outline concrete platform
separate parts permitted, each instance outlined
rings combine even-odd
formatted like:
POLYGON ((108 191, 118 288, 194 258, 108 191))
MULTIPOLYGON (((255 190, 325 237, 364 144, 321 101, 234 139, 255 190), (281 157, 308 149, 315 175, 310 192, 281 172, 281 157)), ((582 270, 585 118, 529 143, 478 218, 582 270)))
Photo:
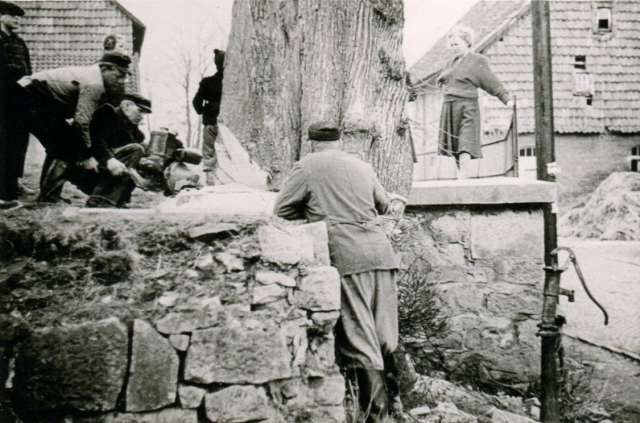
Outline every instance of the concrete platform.
POLYGON ((556 184, 547 182, 508 177, 497 177, 493 178, 466 179, 462 180, 435 180, 414 182, 407 206, 471 205, 529 204, 552 203, 557 199, 557 191, 556 184))

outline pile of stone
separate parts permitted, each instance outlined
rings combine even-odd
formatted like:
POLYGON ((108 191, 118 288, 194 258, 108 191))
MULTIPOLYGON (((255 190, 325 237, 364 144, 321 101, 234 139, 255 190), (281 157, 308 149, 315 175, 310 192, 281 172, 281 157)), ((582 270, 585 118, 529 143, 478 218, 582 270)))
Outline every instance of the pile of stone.
MULTIPOLYGON (((9 416, 15 414, 27 421, 102 423, 149 422, 162 423, 284 421, 344 422, 344 380, 335 364, 333 328, 339 316, 340 284, 338 272, 329 263, 326 228, 323 223, 295 226, 264 223, 257 228, 258 248, 252 253, 229 250, 199 257, 195 264, 199 272, 206 272, 214 261, 223 265, 225 277, 233 281, 224 287, 235 295, 207 298, 187 298, 166 293, 157 302, 162 311, 153 320, 137 319, 127 323, 115 318, 78 324, 30 329, 17 318, 5 315, 0 321, 0 372, 5 408, 0 403, 0 421, 12 421, 9 416)), ((207 242, 229 232, 228 228, 215 224, 192 229, 191 236, 207 242)))
POLYGON ((618 172, 612 174, 600 184, 596 190, 590 195, 584 203, 577 206, 564 215, 560 222, 560 235, 566 237, 574 237, 584 239, 617 240, 626 241, 640 241, 640 173, 634 172, 618 172))

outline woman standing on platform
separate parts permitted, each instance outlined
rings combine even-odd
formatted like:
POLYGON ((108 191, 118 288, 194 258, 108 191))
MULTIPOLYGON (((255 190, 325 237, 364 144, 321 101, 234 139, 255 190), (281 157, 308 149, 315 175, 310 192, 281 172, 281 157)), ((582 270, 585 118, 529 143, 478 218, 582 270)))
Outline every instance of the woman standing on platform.
POLYGON ((469 160, 482 158, 481 143, 481 121, 478 100, 478 87, 498 98, 507 106, 510 102, 509 93, 491 70, 488 59, 482 55, 471 51, 474 35, 472 29, 462 26, 457 26, 448 34, 448 46, 455 54, 454 58, 442 69, 437 81, 439 86, 443 87, 444 100, 441 113, 439 137, 439 155, 451 156, 455 158, 458 171, 458 179, 463 179, 469 177, 469 160))

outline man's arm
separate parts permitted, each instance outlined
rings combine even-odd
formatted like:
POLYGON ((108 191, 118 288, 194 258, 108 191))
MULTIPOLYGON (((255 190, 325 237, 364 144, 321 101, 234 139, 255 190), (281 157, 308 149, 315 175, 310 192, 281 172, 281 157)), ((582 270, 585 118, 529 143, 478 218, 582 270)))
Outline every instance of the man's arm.
POLYGON ((289 220, 303 219, 305 217, 304 213, 305 205, 309 198, 309 192, 306 181, 305 172, 301 165, 297 163, 292 170, 291 173, 285 182, 277 198, 274 208, 274 214, 282 218, 289 220))
POLYGON ((96 85, 81 85, 79 89, 78 100, 74 117, 74 123, 80 132, 82 142, 77 146, 79 159, 88 159, 91 155, 90 150, 91 144, 90 125, 94 114, 100 105, 103 93, 103 89, 96 85))

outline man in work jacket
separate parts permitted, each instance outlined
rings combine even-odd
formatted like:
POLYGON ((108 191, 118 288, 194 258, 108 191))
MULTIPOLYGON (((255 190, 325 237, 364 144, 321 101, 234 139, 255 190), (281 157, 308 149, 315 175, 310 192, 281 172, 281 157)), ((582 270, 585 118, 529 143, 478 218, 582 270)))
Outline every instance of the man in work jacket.
POLYGON ((47 158, 42 170, 40 200, 56 202, 60 193, 54 193, 47 188, 48 174, 52 160, 56 159, 75 164, 86 170, 97 172, 98 162, 91 155, 90 148, 91 144, 90 123, 94 113, 101 105, 117 97, 119 102, 123 94, 131 60, 127 55, 116 52, 105 53, 96 65, 68 67, 38 72, 30 76, 24 77, 17 82, 22 88, 20 96, 20 111, 24 114, 28 129, 40 142, 46 150, 47 158), (72 118, 72 123, 67 122, 72 118))
POLYGON ((328 229, 331 259, 341 276, 341 318, 337 330, 337 348, 349 380, 358 384, 360 406, 368 417, 368 422, 380 422, 388 412, 389 400, 400 401, 396 380, 385 380, 385 373, 393 363, 392 355, 398 344, 398 325, 396 277, 399 261, 379 222, 379 216, 397 205, 396 200, 404 200, 398 196, 390 196, 379 183, 372 166, 354 156, 342 151, 339 130, 326 123, 311 125, 308 132, 313 152, 296 164, 278 196, 274 210, 275 214, 286 219, 306 219, 311 222, 325 221, 328 229))

